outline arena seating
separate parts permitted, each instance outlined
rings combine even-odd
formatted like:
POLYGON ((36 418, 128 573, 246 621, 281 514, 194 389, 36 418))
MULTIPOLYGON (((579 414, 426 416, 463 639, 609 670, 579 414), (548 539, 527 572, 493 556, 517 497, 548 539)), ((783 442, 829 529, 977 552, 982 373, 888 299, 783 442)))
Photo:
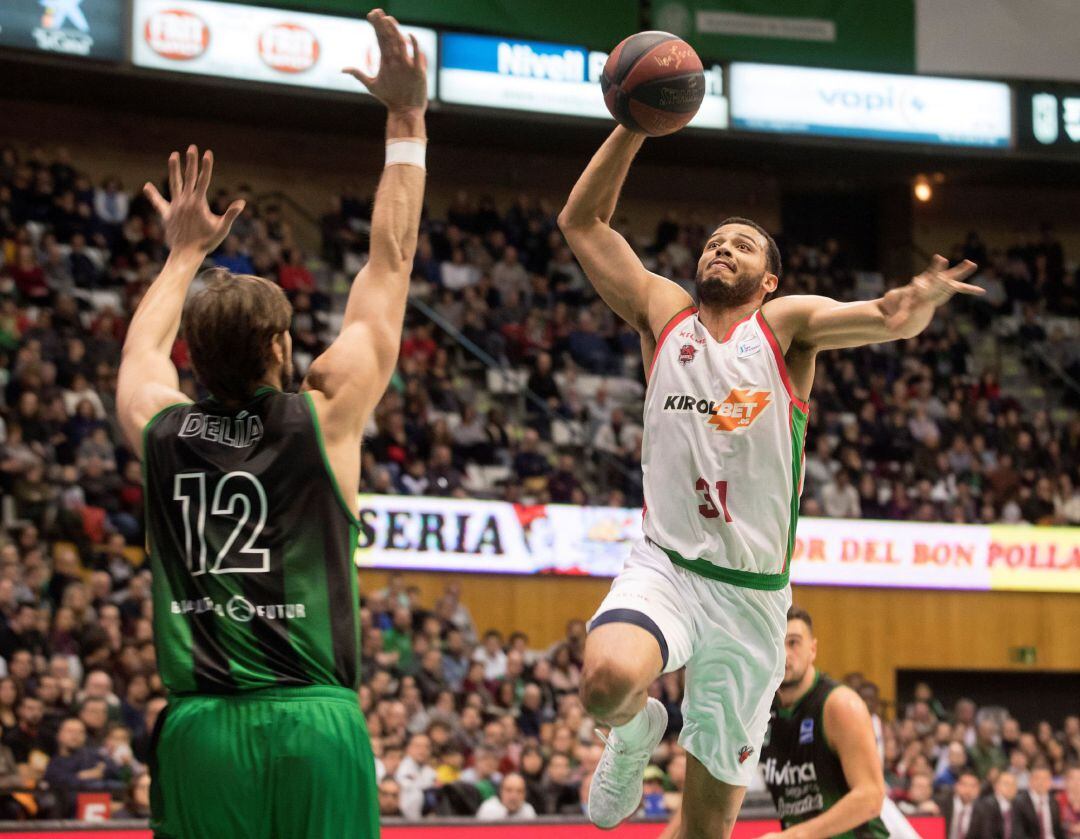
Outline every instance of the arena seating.
MULTIPOLYGON (((122 803, 115 815, 142 817, 149 811, 145 778, 151 727, 163 704, 150 629, 149 572, 142 568, 143 510, 139 463, 121 441, 115 418, 115 378, 125 324, 166 255, 162 231, 147 202, 111 178, 96 186, 71 163, 42 149, 0 151, 0 713, 0 819, 74 816, 79 791, 107 792, 122 803)), ((638 336, 598 301, 555 227, 552 209, 538 200, 504 207, 463 193, 442 218, 425 220, 414 270, 412 299, 396 377, 374 416, 365 441, 361 491, 639 507, 643 382, 638 336)), ((1080 524, 1080 427, 1058 373, 1080 375, 1078 277, 1048 227, 1034 242, 983 244, 975 233, 950 256, 979 260, 987 297, 959 303, 919 338, 900 344, 823 355, 812 402, 803 509, 804 514, 926 521, 1080 524), (1050 410, 1028 409, 1034 391, 1050 410)), ((363 608, 364 685, 359 695, 377 753, 383 814, 416 817, 473 814, 508 772, 521 772, 537 814, 581 814, 582 789, 602 750, 577 696, 584 624, 549 650, 531 650, 527 637, 478 636, 466 605, 450 590, 436 603, 422 603, 394 581, 387 590, 367 593, 363 608)), ((906 801, 915 776, 947 787, 959 755, 986 779, 1007 763, 1021 774, 1045 760, 1060 779, 1080 754, 1080 717, 1056 720, 1024 733, 1005 713, 964 704, 942 709, 928 687, 881 726, 887 776, 895 796, 906 801)), ((320 223, 321 254, 306 254, 276 203, 251 201, 213 263, 273 278, 287 291, 295 309, 292 334, 299 374, 332 340, 348 278, 365 259, 369 203, 347 194, 320 223)), ((784 290, 852 298, 879 295, 888 284, 873 266, 854 265, 837 242, 784 243, 784 290)), ((670 735, 645 778, 655 816, 677 807, 686 761, 673 741, 681 722, 682 675, 671 673, 654 686, 672 716, 670 735)), ((637 249, 647 266, 692 288, 693 264, 706 229, 668 219, 637 249)), ((186 394, 200 396, 183 340, 172 353, 186 394)), ((214 197, 219 210, 246 190, 240 185, 214 197)), ((911 800, 911 812, 932 813, 933 801, 911 800)), ((873 707, 874 687, 857 683, 873 707)))

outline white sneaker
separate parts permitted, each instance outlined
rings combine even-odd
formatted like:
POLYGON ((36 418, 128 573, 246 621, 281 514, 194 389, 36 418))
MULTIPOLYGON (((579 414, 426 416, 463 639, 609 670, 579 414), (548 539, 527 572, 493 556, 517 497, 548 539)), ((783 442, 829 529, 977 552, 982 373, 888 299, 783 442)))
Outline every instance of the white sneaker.
POLYGON ((648 736, 640 746, 631 749, 621 742, 614 729, 606 738, 599 730, 598 735, 606 746, 592 777, 588 801, 588 817, 593 824, 603 829, 612 829, 634 814, 641 802, 643 791, 643 775, 653 751, 661 740, 667 728, 668 714, 663 704, 655 698, 649 698, 645 707, 650 726, 648 736))

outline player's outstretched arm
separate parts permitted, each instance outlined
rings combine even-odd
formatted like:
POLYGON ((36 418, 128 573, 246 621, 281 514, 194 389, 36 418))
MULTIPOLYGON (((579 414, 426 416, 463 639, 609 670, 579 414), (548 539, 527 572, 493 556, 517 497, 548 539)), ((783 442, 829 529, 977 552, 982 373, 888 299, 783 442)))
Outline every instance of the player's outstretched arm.
POLYGON ((118 417, 129 445, 141 458, 143 428, 157 412, 171 404, 190 401, 179 389, 178 374, 170 356, 180 325, 183 307, 190 285, 204 260, 227 236, 234 220, 244 208, 243 200, 234 201, 223 216, 212 214, 206 199, 213 168, 213 153, 208 150, 204 153, 200 168, 198 149, 193 145, 187 149, 182 173, 179 152, 173 152, 168 163, 171 201, 166 201, 151 183, 145 185, 144 192, 163 219, 165 236, 170 252, 163 269, 147 291, 134 314, 124 343, 118 377, 117 404, 118 417))
POLYGON ((762 310, 785 351, 792 345, 812 351, 853 347, 915 337, 929 325, 936 309, 958 293, 981 295, 985 289, 964 282, 978 269, 973 262, 966 260, 950 270, 944 257, 935 256, 928 267, 908 284, 892 290, 877 300, 842 303, 822 296, 798 295, 778 298, 765 304, 762 310))
POLYGON ((827 698, 823 712, 824 734, 828 744, 840 760, 849 789, 848 793, 821 814, 776 835, 785 839, 825 839, 843 834, 880 815, 886 792, 882 768, 869 713, 863 700, 848 687, 838 687, 827 698))
POLYGON ((376 193, 373 211, 368 262, 355 278, 345 308, 342 331, 332 345, 312 364, 302 389, 314 391, 326 436, 358 436, 391 377, 397 359, 424 194, 426 133, 424 114, 427 103, 426 60, 414 36, 407 40, 400 32, 394 19, 377 8, 367 16, 375 29, 382 55, 378 75, 373 78, 354 68, 345 70, 363 83, 387 108, 387 162, 376 193))
POLYGON ((559 225, 569 245, 598 293, 619 316, 650 341, 656 338, 674 314, 693 304, 692 298, 678 285, 646 269, 625 239, 609 225, 631 163, 646 137, 618 126, 594 156, 574 187, 558 219, 559 225))

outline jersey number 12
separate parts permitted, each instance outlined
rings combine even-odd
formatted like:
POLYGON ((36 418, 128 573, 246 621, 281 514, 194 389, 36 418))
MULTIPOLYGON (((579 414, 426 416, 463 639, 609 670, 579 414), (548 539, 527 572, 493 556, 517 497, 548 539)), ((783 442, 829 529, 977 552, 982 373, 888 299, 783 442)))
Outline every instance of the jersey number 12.
POLYGON ((267 495, 259 479, 247 471, 233 471, 222 476, 214 488, 209 510, 207 506, 207 474, 200 472, 179 473, 174 478, 174 500, 180 503, 184 528, 185 550, 189 570, 192 575, 238 573, 262 573, 270 570, 270 550, 254 546, 266 523, 268 510, 267 495), (231 531, 218 550, 211 566, 207 568, 206 520, 208 515, 234 523, 231 531), (252 519, 250 535, 241 548, 233 551, 234 544, 252 519))

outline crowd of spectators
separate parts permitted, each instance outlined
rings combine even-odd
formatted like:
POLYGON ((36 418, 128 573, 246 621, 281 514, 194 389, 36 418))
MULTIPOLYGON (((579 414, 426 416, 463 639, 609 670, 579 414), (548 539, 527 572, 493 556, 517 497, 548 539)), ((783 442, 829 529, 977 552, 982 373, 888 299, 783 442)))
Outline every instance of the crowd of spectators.
MULTIPOLYGON (((71 815, 74 788, 109 791, 125 801, 122 814, 146 814, 148 738, 164 699, 155 664, 150 621, 149 572, 140 567, 144 535, 140 464, 122 442, 115 418, 116 371, 127 320, 167 255, 161 226, 148 203, 111 176, 95 186, 62 149, 18 151, 0 149, 0 771, 0 816, 71 815)), ((480 352, 517 371, 535 400, 491 395, 483 368, 447 332, 411 312, 396 377, 367 429, 361 489, 389 493, 459 496, 475 492, 469 466, 501 468, 503 478, 484 491, 507 500, 640 505, 642 367, 638 337, 597 299, 554 225, 555 206, 524 195, 506 209, 461 192, 441 220, 424 216, 412 292, 480 352), (561 424, 579 429, 572 439, 559 438, 561 424)), ((1069 342, 1044 327, 1045 313, 1077 315, 1076 278, 1048 229, 1033 243, 998 254, 971 237, 956 253, 981 259, 988 295, 910 342, 823 356, 812 402, 803 513, 922 520, 1080 523, 1080 418, 1063 424, 1003 392, 992 370, 975 370, 961 321, 979 328, 1001 315, 1018 315, 1017 341, 1048 345, 1069 367, 1069 342)), ((400 589, 371 595, 364 609, 364 684, 361 695, 380 766, 380 804, 386 814, 479 811, 483 818, 581 812, 582 790, 601 751, 577 694, 584 625, 576 622, 563 642, 546 651, 531 650, 526 636, 477 638, 464 606, 451 591, 429 613, 400 589)), ((292 301, 295 366, 301 374, 333 337, 334 297, 327 273, 363 264, 370 202, 346 194, 321 221, 322 254, 306 255, 279 206, 257 201, 243 184, 212 196, 219 212, 238 196, 249 201, 212 263, 279 281, 292 301)), ((880 288, 880 277, 855 271, 836 242, 785 247, 785 290, 847 296, 880 288)), ((694 257, 708 227, 669 216, 648 243, 626 234, 649 267, 692 288, 694 257)), ((686 758, 669 741, 645 780, 651 812, 673 806, 686 758)), ((892 767, 909 784, 916 745, 937 771, 944 742, 905 722, 894 727, 892 767)), ((654 687, 679 728, 680 676, 673 673, 654 687)), ((199 396, 183 340, 172 352, 185 393, 199 396)), ((1077 743, 1068 723, 1063 756, 1052 753, 1055 737, 1036 741, 1056 772, 1077 743)))
POLYGON ((908 815, 945 816, 947 835, 961 839, 988 839, 1004 835, 1036 839, 1080 836, 1080 715, 1067 716, 1060 731, 1043 719, 1028 731, 1001 706, 979 708, 972 699, 960 698, 949 713, 926 683, 917 684, 912 700, 893 724, 881 725, 876 689, 854 674, 848 682, 860 690, 882 735, 886 782, 901 811, 908 815))
MULTIPOLYGON (((407 494, 464 495, 463 474, 468 463, 502 464, 509 474, 496 493, 507 499, 639 505, 642 427, 639 423, 643 377, 638 336, 595 295, 556 227, 553 205, 524 195, 501 212, 491 199, 461 192, 442 219, 424 218, 414 270, 413 293, 487 355, 516 370, 532 395, 517 423, 506 415, 506 401, 484 392, 484 379, 468 375, 453 361, 462 354, 455 338, 419 317, 407 327, 397 381, 378 409, 363 472, 369 489, 407 494), (589 472, 589 458, 559 460, 567 447, 551 433, 559 422, 573 422, 600 469, 589 472), (618 385, 583 388, 584 378, 617 376, 618 385), (611 398, 612 393, 632 394, 629 402, 611 398)), ((1035 344, 1080 378, 1080 336, 1051 324, 1080 315, 1077 275, 1050 227, 1043 225, 1035 241, 992 251, 973 233, 951 256, 976 259, 987 294, 976 300, 958 299, 925 333, 909 341, 821 354, 811 403, 803 505, 804 515, 970 523, 1080 524, 1080 416, 1056 414, 1002 389, 994 362, 973 357, 972 334, 1006 318, 1014 325, 1004 342, 1021 356, 1035 344)), ((881 275, 857 270, 836 240, 817 246, 787 245, 781 292, 865 298, 885 291, 881 275)), ((621 227, 647 267, 692 289, 696 258, 711 228, 668 216, 660 223, 650 243, 621 227)), ((342 265, 357 261, 367 220, 368 204, 349 194, 323 220, 325 258, 342 265)))
MULTIPOLYGON (((482 818, 531 818, 537 815, 582 815, 590 778, 603 747, 578 696, 585 636, 584 621, 571 621, 562 640, 543 649, 534 649, 527 634, 518 631, 507 638, 492 630, 480 636, 457 588, 449 585, 433 605, 421 604, 417 590, 396 573, 385 588, 368 594, 362 610, 364 684, 359 695, 374 746, 382 816, 413 818, 472 815, 482 818)), ((878 740, 890 797, 909 815, 951 815, 955 798, 973 806, 981 797, 1013 799, 1018 792, 1052 797, 1069 836, 1080 836, 1080 715, 1066 717, 1060 730, 1046 720, 1027 730, 1001 706, 980 707, 964 697, 947 711, 928 684, 918 684, 909 702, 884 709, 877 686, 856 672, 843 678, 868 703, 878 740)), ((678 808, 685 780, 686 754, 675 741, 682 724, 683 671, 663 675, 650 689, 669 713, 669 729, 644 776, 642 815, 664 817, 678 808)), ((970 822, 960 836, 984 839, 977 812, 960 807, 956 814, 970 822)), ((764 794, 763 778, 756 777, 750 793, 764 794)))
MULTIPOLYGON (((461 191, 440 220, 424 215, 411 293, 476 350, 513 370, 529 397, 490 391, 486 367, 475 362, 457 338, 414 310, 407 321, 397 374, 367 428, 361 489, 385 493, 496 497, 515 500, 640 506, 643 372, 638 336, 595 295, 556 227, 554 205, 523 194, 508 209, 461 191), (476 480, 475 467, 487 468, 490 483, 476 480)), ((927 521, 1080 524, 1080 415, 1056 413, 1003 390, 992 364, 973 358, 972 331, 1013 317, 1012 342, 1044 347, 1066 370, 1080 361, 1080 340, 1052 324, 1078 315, 1076 276, 1051 228, 1043 226, 1034 242, 992 251, 973 233, 951 256, 979 260, 984 298, 957 301, 922 335, 908 341, 821 355, 811 401, 803 501, 804 515, 927 521)), ((51 156, 38 147, 21 157, 10 147, 0 152, 0 373, 3 387, 0 472, 22 518, 46 529, 118 531, 133 545, 139 538, 141 497, 137 464, 118 441, 112 402, 116 364, 127 318, 165 257, 162 229, 147 201, 110 177, 95 188, 62 148, 51 156)), ((276 279, 292 299, 295 367, 300 374, 333 338, 334 308, 326 272, 361 266, 370 222, 370 201, 345 193, 321 220, 322 262, 309 260, 278 205, 258 203, 243 184, 212 196, 217 210, 239 196, 249 203, 212 261, 237 273, 253 272, 276 279)), ((785 243, 783 291, 863 298, 884 290, 880 275, 857 270, 838 243, 833 239, 817 247, 785 243)), ((648 243, 624 231, 647 266, 692 289, 696 253, 709 228, 668 215, 648 243)), ((183 340, 173 352, 185 392, 198 394, 183 340)))

